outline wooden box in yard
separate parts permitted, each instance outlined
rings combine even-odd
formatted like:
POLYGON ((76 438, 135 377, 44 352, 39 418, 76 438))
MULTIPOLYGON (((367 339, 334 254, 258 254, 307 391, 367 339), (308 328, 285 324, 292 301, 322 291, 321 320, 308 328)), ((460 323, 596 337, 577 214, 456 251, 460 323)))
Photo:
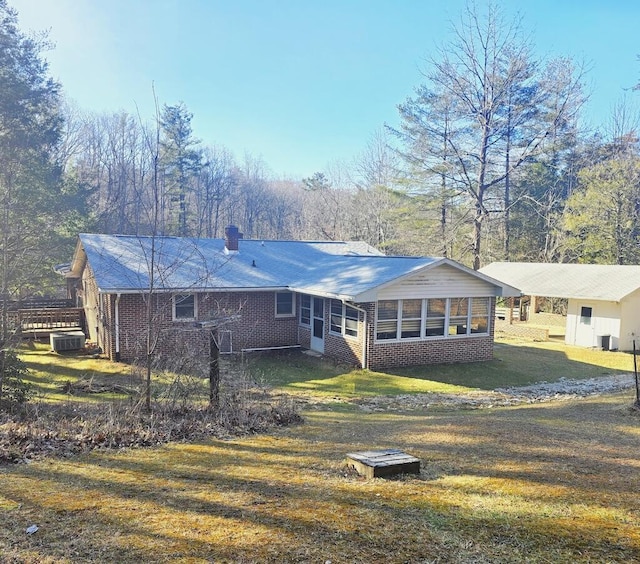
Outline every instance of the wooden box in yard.
POLYGON ((369 451, 350 453, 347 454, 347 465, 354 468, 358 473, 368 478, 393 476, 404 473, 420 474, 420 460, 397 449, 385 449, 387 450, 369 451))

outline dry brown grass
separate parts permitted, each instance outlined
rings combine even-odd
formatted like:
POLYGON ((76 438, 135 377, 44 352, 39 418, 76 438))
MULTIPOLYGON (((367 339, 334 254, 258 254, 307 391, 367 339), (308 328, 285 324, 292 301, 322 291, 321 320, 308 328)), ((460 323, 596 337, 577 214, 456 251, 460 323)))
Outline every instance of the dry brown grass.
POLYGON ((626 394, 577 401, 475 411, 449 411, 400 414, 364 414, 348 406, 308 412, 306 425, 277 430, 277 434, 120 452, 99 452, 68 459, 53 459, 0 469, 0 550, 6 562, 334 562, 640 562, 640 460, 640 419, 627 409, 633 398, 626 394), (422 475, 392 480, 364 480, 345 469, 344 455, 353 450, 399 447, 423 460, 422 475), (24 532, 31 523, 40 527, 31 537, 24 532))

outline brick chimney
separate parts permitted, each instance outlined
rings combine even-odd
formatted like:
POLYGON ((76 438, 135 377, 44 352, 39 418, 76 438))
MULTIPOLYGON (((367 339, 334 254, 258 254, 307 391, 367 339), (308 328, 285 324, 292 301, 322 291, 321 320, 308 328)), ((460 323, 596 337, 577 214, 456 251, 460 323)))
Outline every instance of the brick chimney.
POLYGON ((225 228, 225 252, 230 253, 237 253, 239 250, 239 239, 243 239, 243 234, 239 232, 238 228, 234 225, 230 225, 225 228))

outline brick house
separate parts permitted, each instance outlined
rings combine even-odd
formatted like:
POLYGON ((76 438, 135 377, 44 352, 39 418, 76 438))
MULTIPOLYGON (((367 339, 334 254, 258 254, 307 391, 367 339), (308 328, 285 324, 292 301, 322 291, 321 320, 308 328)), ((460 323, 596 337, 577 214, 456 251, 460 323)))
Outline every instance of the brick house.
POLYGON ((493 355, 493 315, 496 297, 521 295, 518 290, 446 258, 385 256, 363 242, 268 241, 243 239, 235 226, 228 226, 225 239, 200 239, 80 234, 68 278, 71 294, 85 310, 90 341, 97 343, 111 359, 129 362, 145 356, 147 333, 153 341, 157 354, 170 356, 195 354, 208 356, 212 329, 222 353, 298 347, 313 350, 342 362, 373 369, 400 366, 490 360, 493 355))

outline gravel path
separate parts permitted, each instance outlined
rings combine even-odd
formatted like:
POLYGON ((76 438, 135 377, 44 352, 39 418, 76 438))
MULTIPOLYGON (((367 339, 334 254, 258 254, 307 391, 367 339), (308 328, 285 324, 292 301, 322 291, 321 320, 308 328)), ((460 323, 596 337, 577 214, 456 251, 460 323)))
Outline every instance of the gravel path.
POLYGON ((557 400, 568 400, 588 397, 630 389, 636 385, 633 374, 606 376, 581 380, 572 380, 564 378, 552 383, 545 382, 523 387, 499 388, 494 391, 476 391, 463 394, 448 394, 434 393, 393 396, 382 396, 360 399, 353 401, 364 411, 370 412, 379 411, 393 411, 422 410, 431 407, 456 407, 473 409, 508 406, 557 400))

